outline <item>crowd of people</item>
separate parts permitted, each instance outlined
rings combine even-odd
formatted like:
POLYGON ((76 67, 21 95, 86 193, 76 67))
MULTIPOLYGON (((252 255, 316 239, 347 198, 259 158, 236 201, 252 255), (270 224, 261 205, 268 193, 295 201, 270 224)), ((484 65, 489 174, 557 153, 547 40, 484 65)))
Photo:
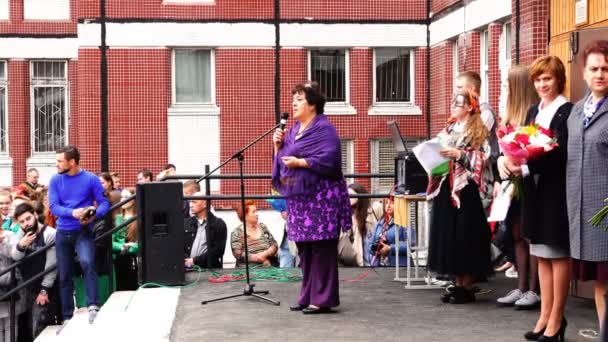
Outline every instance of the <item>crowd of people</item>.
MULTIPOLYGON (((608 287, 608 235, 588 222, 601 208, 608 193, 608 95, 608 41, 595 41, 583 50, 583 74, 590 92, 575 105, 564 96, 566 73, 563 63, 556 56, 541 56, 529 66, 514 65, 508 74, 509 90, 506 110, 498 118, 487 103, 480 103, 481 80, 478 73, 467 71, 457 77, 447 125, 437 136, 444 146, 440 154, 450 161, 447 172, 430 175, 427 196, 432 204, 427 267, 439 277, 453 282, 440 299, 443 303, 460 304, 476 301, 474 284, 494 275, 492 244, 499 246, 505 263, 496 270, 513 267, 519 276, 515 289, 497 299, 497 305, 526 309, 540 308, 539 318, 524 336, 527 340, 550 341, 563 340, 567 323, 564 313, 570 279, 595 281, 595 300, 599 325, 603 325, 606 308, 604 295, 608 287), (516 159, 502 152, 496 131, 536 124, 555 136, 557 147, 535 159, 516 159), (516 177, 519 185, 502 225, 501 242, 486 220, 493 200, 512 185, 516 177)), ((238 267, 246 262, 263 266, 301 267, 303 280, 298 301, 289 309, 307 314, 329 313, 340 304, 338 266, 382 266, 407 265, 408 250, 418 238, 417 227, 400 227, 394 222, 394 194, 380 202, 354 196, 369 193, 361 183, 346 184, 341 169, 341 147, 336 129, 323 113, 326 100, 316 82, 297 84, 292 91, 293 126, 287 130, 278 129, 273 135, 274 155, 271 186, 286 199, 269 201, 285 220, 283 240, 277 241, 267 226, 260 221, 255 200, 234 208, 242 224, 232 230, 229 246, 238 267)), ((72 145, 57 150, 57 173, 51 177, 48 188, 38 183, 39 171, 30 168, 26 181, 10 191, 0 191, 1 234, 0 239, 0 269, 54 243, 54 247, 36 255, 17 269, 0 277, 0 290, 5 290, 55 264, 58 268, 17 294, 20 340, 30 341, 47 325, 70 321, 75 305, 88 308, 89 322, 93 324, 100 307, 114 290, 137 289, 138 249, 137 221, 128 221, 137 216, 136 198, 109 212, 111 206, 134 197, 136 188, 122 186, 118 173, 93 174, 79 167, 80 152, 72 145), (118 225, 127 225, 106 238, 97 238, 118 225)), ((223 268, 228 229, 225 222, 215 215, 205 200, 184 200, 184 268, 223 268)), ((137 184, 162 179, 177 172, 174 164, 167 164, 156 178, 148 168, 138 171, 137 184)), ((9 339, 8 301, 0 302, 0 320, 3 340, 9 339)), ((203 196, 198 182, 191 180, 183 183, 183 196, 203 196)))

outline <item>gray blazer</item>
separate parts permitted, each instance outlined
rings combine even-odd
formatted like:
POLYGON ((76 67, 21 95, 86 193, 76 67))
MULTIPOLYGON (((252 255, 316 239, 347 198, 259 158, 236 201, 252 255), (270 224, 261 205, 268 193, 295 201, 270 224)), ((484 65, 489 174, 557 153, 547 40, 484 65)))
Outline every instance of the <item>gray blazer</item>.
POLYGON ((595 262, 608 261, 608 232, 593 226, 587 221, 604 206, 604 200, 608 195, 608 100, 595 112, 589 125, 585 129, 583 126, 585 98, 575 105, 570 115, 568 123, 567 195, 567 203, 569 222, 571 256, 576 259, 595 262))

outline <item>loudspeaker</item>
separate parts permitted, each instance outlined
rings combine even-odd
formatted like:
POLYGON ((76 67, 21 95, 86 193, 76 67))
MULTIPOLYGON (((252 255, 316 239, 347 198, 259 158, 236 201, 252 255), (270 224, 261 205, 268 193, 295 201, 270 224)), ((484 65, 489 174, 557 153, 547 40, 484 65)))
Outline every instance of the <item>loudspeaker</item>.
POLYGON ((396 185, 395 194, 410 194, 412 195, 425 192, 428 185, 428 175, 415 156, 411 151, 406 154, 395 158, 395 183, 396 185))
POLYGON ((136 191, 138 222, 138 231, 139 253, 138 257, 139 271, 138 278, 140 283, 156 283, 162 285, 180 285, 185 283, 184 250, 184 220, 182 211, 183 195, 181 182, 152 182, 137 185, 136 191))

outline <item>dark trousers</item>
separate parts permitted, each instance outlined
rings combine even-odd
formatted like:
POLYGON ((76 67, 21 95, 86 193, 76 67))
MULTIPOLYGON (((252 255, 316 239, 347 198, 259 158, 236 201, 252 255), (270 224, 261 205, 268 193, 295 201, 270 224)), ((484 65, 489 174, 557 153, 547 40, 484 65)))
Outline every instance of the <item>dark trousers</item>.
POLYGON ((339 303, 338 253, 337 249, 338 239, 329 240, 296 242, 298 249, 300 260, 300 265, 302 272, 302 285, 300 295, 298 301, 298 305, 314 305, 320 307, 337 307, 339 303))
POLYGON ((78 255, 80 263, 83 273, 85 282, 87 305, 98 305, 99 301, 97 284, 98 278, 95 267, 95 245, 91 231, 87 229, 82 229, 75 231, 65 231, 58 229, 56 235, 56 246, 57 262, 63 318, 68 319, 72 319, 74 308, 74 295, 73 274, 74 250, 78 255))

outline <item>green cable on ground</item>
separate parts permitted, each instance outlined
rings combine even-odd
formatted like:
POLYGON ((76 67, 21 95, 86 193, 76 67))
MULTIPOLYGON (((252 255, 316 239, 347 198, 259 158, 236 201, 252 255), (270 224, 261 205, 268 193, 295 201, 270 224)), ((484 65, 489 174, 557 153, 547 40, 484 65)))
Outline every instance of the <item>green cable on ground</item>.
POLYGON ((164 288, 189 288, 194 286, 199 282, 203 269, 197 265, 193 265, 193 269, 197 271, 197 278, 193 281, 187 284, 183 285, 164 285, 152 282, 146 283, 140 285, 137 290, 134 291, 125 307, 125 311, 127 311, 128 307, 129 307, 134 297, 138 290, 144 288, 152 286, 164 288))
MULTIPOLYGON (((300 274, 296 274, 280 268, 274 267, 269 267, 258 265, 251 267, 250 274, 251 280, 261 281, 290 282, 300 281, 302 278, 300 274)), ((225 279, 224 282, 232 282, 243 281, 247 280, 244 278, 246 274, 244 270, 240 271, 236 271, 226 274, 221 273, 216 271, 212 273, 212 277, 218 278, 227 277, 233 279, 225 279)))

